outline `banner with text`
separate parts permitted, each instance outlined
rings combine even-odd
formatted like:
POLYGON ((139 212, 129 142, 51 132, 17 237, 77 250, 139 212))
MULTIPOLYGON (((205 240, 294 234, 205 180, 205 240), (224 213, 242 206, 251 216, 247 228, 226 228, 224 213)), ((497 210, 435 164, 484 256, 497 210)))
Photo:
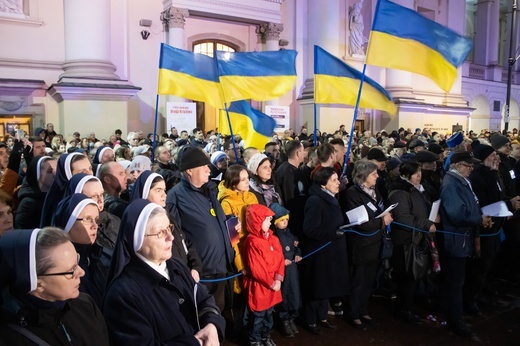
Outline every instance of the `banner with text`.
POLYGON ((265 113, 275 119, 277 125, 274 131, 278 133, 282 133, 286 130, 290 128, 290 106, 265 106, 265 113))
POLYGON ((181 131, 186 130, 189 134, 196 126, 196 103, 190 102, 166 102, 167 118, 167 129, 170 133, 171 127, 175 127, 178 131, 179 135, 181 131))

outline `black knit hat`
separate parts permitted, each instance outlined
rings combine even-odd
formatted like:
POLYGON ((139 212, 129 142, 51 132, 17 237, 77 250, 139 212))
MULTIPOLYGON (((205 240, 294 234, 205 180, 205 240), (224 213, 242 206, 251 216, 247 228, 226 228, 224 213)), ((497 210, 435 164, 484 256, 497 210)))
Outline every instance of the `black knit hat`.
POLYGON ((371 149, 370 149, 367 155, 367 159, 370 160, 375 160, 379 162, 385 162, 389 159, 388 158, 384 153, 383 151, 377 148, 373 148, 371 149))
POLYGON ((424 150, 422 151, 421 151, 416 154, 416 158, 417 162, 434 162, 438 160, 439 158, 439 156, 438 155, 434 153, 429 151, 424 150))
POLYGON ((435 143, 430 143, 428 147, 428 151, 432 152, 438 155, 442 154, 444 151, 442 147, 439 144, 435 143))
POLYGON ((209 165, 210 161, 208 157, 203 153, 201 149, 191 146, 187 146, 182 150, 180 151, 178 156, 179 162, 179 171, 183 172, 190 169, 202 166, 209 165))
POLYGON ((509 138, 499 134, 496 134, 492 136, 490 140, 493 148, 496 150, 497 150, 506 144, 510 141, 509 138))
POLYGON ((492 154, 495 150, 492 146, 486 144, 476 143, 474 143, 479 141, 474 141, 472 144, 472 150, 474 157, 482 161, 484 161, 488 156, 492 154))

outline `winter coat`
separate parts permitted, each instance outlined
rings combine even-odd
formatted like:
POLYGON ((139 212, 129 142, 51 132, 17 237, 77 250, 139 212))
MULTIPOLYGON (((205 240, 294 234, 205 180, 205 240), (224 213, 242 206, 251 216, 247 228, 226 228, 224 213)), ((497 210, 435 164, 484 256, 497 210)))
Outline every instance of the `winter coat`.
POLYGON ((78 298, 56 303, 41 300, 35 297, 29 297, 25 303, 14 301, 19 304, 17 313, 2 311, 2 322, 0 326, 0 342, 6 345, 35 345, 29 339, 18 332, 7 327, 7 323, 13 323, 23 327, 51 345, 109 345, 108 333, 103 316, 92 298, 81 292, 78 298), (34 303, 35 301, 45 307, 37 308, 34 303))
POLYGON ((353 233, 348 233, 347 238, 347 243, 351 261, 350 265, 360 265, 375 264, 380 261, 381 244, 382 240, 382 234, 381 230, 385 229, 383 218, 375 218, 384 211, 384 205, 381 197, 376 188, 376 200, 373 199, 357 185, 355 185, 348 189, 344 199, 340 202, 342 206, 343 212, 349 211, 360 206, 365 206, 368 215, 369 221, 352 228, 357 231, 364 234, 376 234, 369 236, 363 236, 353 233))
MULTIPOLYGON (((428 219, 431 207, 431 203, 426 192, 421 192, 410 183, 400 178, 399 177, 394 186, 394 190, 390 191, 388 205, 399 203, 392 211, 393 220, 399 223, 411 226, 424 231, 428 231, 433 222, 428 219)), ((394 224, 392 224, 391 233, 392 242, 394 246, 406 245, 411 244, 414 231, 412 229, 394 224)), ((423 237, 425 233, 415 232, 415 237, 423 237)))
POLYGON ((262 223, 267 217, 275 215, 269 208, 259 204, 255 204, 247 207, 246 216, 246 222, 248 234, 244 242, 242 251, 244 258, 248 274, 244 277, 244 286, 248 293, 248 306, 253 311, 264 311, 283 301, 281 290, 277 291, 272 290, 275 280, 284 281, 284 269, 285 271, 284 259, 281 246, 278 238, 274 236, 270 229, 266 234, 262 229, 262 223))
POLYGON ((237 270, 240 271, 244 268, 243 259, 240 253, 240 248, 239 244, 243 241, 243 238, 247 235, 245 222, 245 211, 247 206, 254 204, 258 204, 258 201, 254 193, 249 191, 239 192, 226 188, 223 181, 218 184, 218 199, 226 216, 238 217, 242 223, 242 227, 239 233, 239 243, 232 245, 235 252, 234 264, 237 270))
POLYGON ((513 178, 514 172, 514 159, 502 153, 498 153, 500 157, 499 172, 501 178, 503 183, 503 192, 505 197, 510 199, 517 195, 516 192, 516 181, 519 177, 513 178))
POLYGON ((169 281, 140 259, 133 257, 118 277, 116 277, 107 290, 103 311, 112 342, 117 345, 200 345, 194 335, 198 331, 194 328, 200 323, 201 328, 212 322, 215 325, 219 334, 219 340, 223 341, 225 322, 214 302, 213 298, 203 286, 194 283, 187 267, 176 259, 170 259, 166 262, 170 277, 169 281), (194 286, 198 288, 194 299, 194 286))
MULTIPOLYGON (((479 206, 485 206, 505 199, 503 189, 503 185, 500 180, 498 171, 494 171, 487 167, 481 164, 476 164, 474 169, 471 173, 469 178, 475 194, 479 200, 479 206)), ((486 236, 480 238, 481 246, 481 256, 488 258, 494 258, 500 249, 500 235, 498 234, 495 236, 486 236)), ((479 234, 497 234, 504 224, 505 218, 492 217, 493 226, 490 228, 479 227, 479 234)), ((510 211, 514 212, 511 202, 507 199, 506 203, 510 211)))
POLYGON ((100 246, 96 244, 88 245, 73 243, 77 253, 80 255, 80 259, 79 266, 85 271, 85 275, 80 280, 79 291, 85 293, 93 298, 99 308, 101 309, 107 283, 108 271, 112 254, 109 250, 105 250, 100 246))
POLYGON ((27 179, 25 178, 19 191, 18 194, 19 203, 14 216, 14 223, 15 229, 31 229, 39 227, 42 210, 46 194, 39 189, 32 186, 27 183, 27 179))
POLYGON ((343 296, 349 293, 349 286, 347 244, 343 235, 338 240, 336 232, 343 223, 342 212, 337 199, 321 189, 319 185, 313 184, 309 191, 309 197, 305 206, 305 216, 303 230, 299 245, 304 256, 320 248, 329 242, 331 243, 301 262, 300 267, 302 295, 308 299, 315 300, 343 296))
POLYGON ((452 232, 458 234, 440 234, 439 238, 443 238, 440 244, 440 248, 444 250, 447 255, 451 257, 467 257, 472 254, 474 247, 474 236, 479 227, 482 222, 482 217, 479 205, 469 183, 462 177, 452 171, 448 171, 445 176, 442 185, 440 199, 441 197, 440 215, 443 225, 444 231, 452 232))
MULTIPOLYGON (((298 311, 301 306, 300 279, 297 264, 295 262, 285 266, 285 271, 284 280, 282 284, 282 295, 283 299, 280 304, 283 311, 298 311)), ((284 259, 294 261, 295 256, 301 256, 301 251, 295 244, 296 238, 289 228, 281 230, 275 227, 274 233, 278 238, 283 251, 284 259)))
POLYGON ((167 193, 166 208, 171 219, 177 220, 177 224, 192 242, 202 260, 203 268, 201 276, 226 273, 232 271, 232 266, 234 254, 229 235, 225 222, 225 215, 217 199, 216 187, 213 182, 209 182, 199 189, 195 188, 184 176, 179 183, 167 193))

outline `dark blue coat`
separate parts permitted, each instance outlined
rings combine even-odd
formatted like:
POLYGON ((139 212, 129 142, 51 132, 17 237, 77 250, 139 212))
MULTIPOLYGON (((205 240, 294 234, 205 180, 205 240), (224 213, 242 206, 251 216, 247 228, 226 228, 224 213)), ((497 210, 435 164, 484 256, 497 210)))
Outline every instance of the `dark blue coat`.
POLYGON ((232 265, 234 256, 234 252, 225 223, 226 218, 221 206, 217 199, 217 193, 215 184, 211 181, 206 184, 200 189, 195 188, 184 176, 179 183, 168 192, 166 203, 166 208, 171 219, 177 220, 177 224, 192 242, 202 260, 203 267, 201 276, 226 273, 232 271, 232 265))
POLYGON ((449 170, 446 174, 443 181, 440 198, 441 198, 440 215, 444 231, 452 232, 457 234, 442 234, 442 240, 440 245, 447 255, 453 257, 467 257, 472 254, 474 247, 474 235, 482 221, 481 211, 469 184, 464 178, 449 170))
POLYGON ((193 336, 198 332, 193 327, 198 325, 197 317, 202 328, 210 323, 214 324, 218 331, 220 342, 224 337, 225 321, 215 304, 213 298, 202 285, 195 284, 187 267, 176 259, 170 259, 166 262, 170 277, 169 281, 140 259, 133 257, 120 274, 113 281, 107 291, 104 303, 103 311, 112 342, 117 345, 199 345, 198 340, 193 336), (194 299, 194 286, 197 287, 196 299, 194 299))
MULTIPOLYGON (((284 280, 282 284, 282 294, 283 300, 280 304, 284 312, 285 311, 297 311, 301 306, 300 282, 297 264, 293 262, 293 263, 285 267, 285 271, 284 280)), ((297 247, 295 245, 296 238, 288 228, 281 230, 275 227, 275 235, 279 238, 283 253, 285 259, 294 261, 295 256, 301 256, 301 250, 297 247)))

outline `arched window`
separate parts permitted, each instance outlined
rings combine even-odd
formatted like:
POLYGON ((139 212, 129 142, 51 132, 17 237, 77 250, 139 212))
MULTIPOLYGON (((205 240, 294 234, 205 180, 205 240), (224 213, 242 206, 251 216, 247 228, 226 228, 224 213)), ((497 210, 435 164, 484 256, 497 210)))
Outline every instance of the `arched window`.
POLYGON ((237 46, 232 44, 228 42, 217 40, 203 40, 199 41, 195 41, 193 44, 193 52, 198 53, 204 54, 212 57, 215 50, 223 51, 228 52, 235 52, 239 50, 237 46))
MULTIPOLYGON (((238 46, 230 42, 214 39, 197 40, 193 42, 193 52, 204 54, 213 58, 215 50, 229 52, 236 52, 240 50, 238 46)), ((207 130, 210 129, 216 129, 218 126, 218 110, 213 109, 211 106, 207 106, 202 102, 196 101, 197 107, 197 112, 196 121, 197 127, 207 130), (206 107, 210 107, 208 115, 207 113, 206 107)))

